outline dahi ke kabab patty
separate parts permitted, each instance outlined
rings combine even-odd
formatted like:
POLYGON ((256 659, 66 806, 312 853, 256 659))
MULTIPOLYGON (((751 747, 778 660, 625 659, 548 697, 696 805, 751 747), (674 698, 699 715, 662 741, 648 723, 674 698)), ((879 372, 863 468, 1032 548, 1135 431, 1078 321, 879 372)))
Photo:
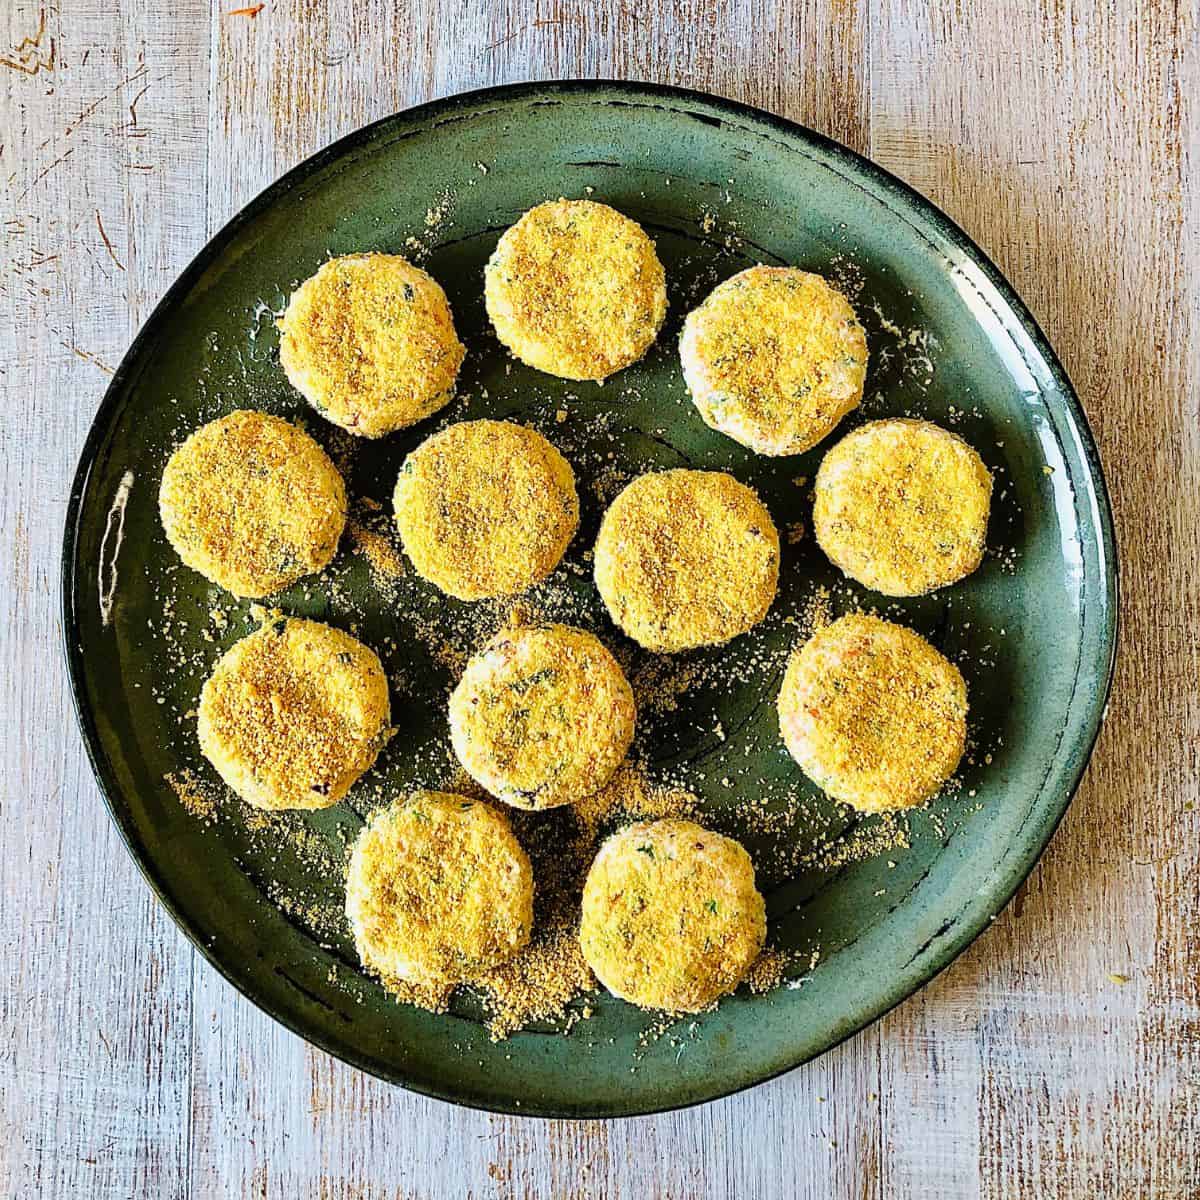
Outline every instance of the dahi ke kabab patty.
POLYGON ((372 650, 345 632, 310 620, 275 617, 224 653, 201 691, 198 713, 199 746, 231 789, 252 805, 264 809, 320 809, 338 802, 374 761, 391 734, 388 686, 380 661, 372 650))
POLYGON ((530 863, 504 815, 484 803, 453 794, 421 791, 374 814, 353 845, 347 881, 346 911, 362 964, 379 977, 438 988, 462 982, 507 960, 529 942, 533 918, 533 879, 530 863))
POLYGON ((966 740, 967 692, 960 670, 916 632, 876 617, 850 614, 819 630, 791 656, 778 700, 780 727, 787 749, 806 774, 829 795, 864 812, 908 808, 930 799, 951 776, 961 760, 966 740))
POLYGON ((457 337, 449 304, 442 288, 428 273, 396 255, 368 253, 330 259, 294 292, 280 322, 280 361, 289 380, 319 413, 352 434, 375 438, 406 428, 438 411, 451 400, 465 349, 457 337))
POLYGON ((723 643, 749 630, 765 616, 776 594, 779 566, 779 537, 769 513, 751 489, 723 472, 676 469, 640 476, 619 494, 605 514, 596 543, 594 567, 597 587, 614 621, 632 638, 651 651, 670 652, 723 643))
POLYGON ((597 792, 607 784, 625 756, 634 736, 635 708, 632 690, 616 660, 598 639, 587 631, 560 625, 518 627, 502 630, 468 665, 449 702, 450 734, 456 755, 469 774, 491 794, 521 809, 544 809, 573 802, 597 792))
POLYGON ((639 360, 653 343, 664 320, 667 304, 664 272, 651 240, 636 222, 607 206, 596 202, 561 199, 536 206, 504 233, 485 269, 486 309, 501 342, 521 361, 534 368, 566 379, 599 381, 639 360))
POLYGON ((766 932, 765 904, 755 885, 755 872, 749 856, 739 843, 684 819, 637 823, 607 839, 597 855, 586 879, 582 900, 581 945, 586 960, 605 987, 619 997, 639 1006, 671 1012, 699 1012, 739 986, 763 946, 766 932))
POLYGON ((547 577, 556 568, 579 524, 579 504, 572 468, 558 451, 536 431, 504 421, 480 420, 455 424, 427 439, 404 460, 394 493, 395 514, 403 546, 418 573, 450 595, 465 600, 514 595, 547 577))
POLYGON ((847 575, 866 586, 889 596, 916 596, 957 582, 979 567, 985 551, 993 479, 976 451, 958 436, 925 420, 888 419, 870 422, 844 437, 826 454, 815 479, 813 520, 816 539, 830 560, 847 575))
POLYGON ((163 473, 159 496, 160 514, 168 539, 186 565, 238 597, 257 598, 270 595, 325 567, 333 558, 346 521, 347 499, 343 479, 325 452, 309 435, 281 418, 255 411, 236 411, 199 428, 172 454, 163 473))
POLYGON ((707 425, 760 454, 775 456, 800 454, 820 442, 862 398, 867 362, 865 333, 846 297, 820 276, 793 268, 756 266, 743 271, 720 284, 686 319, 679 349, 684 375, 697 410, 707 425))

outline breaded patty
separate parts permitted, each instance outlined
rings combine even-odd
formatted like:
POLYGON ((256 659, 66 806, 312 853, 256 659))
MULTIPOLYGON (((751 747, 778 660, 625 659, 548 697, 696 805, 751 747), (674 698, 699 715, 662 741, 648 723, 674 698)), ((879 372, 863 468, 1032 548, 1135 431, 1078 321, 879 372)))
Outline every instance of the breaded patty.
POLYGON ((394 493, 395 514, 403 546, 419 574, 452 596, 466 600, 517 594, 548 576, 558 564, 579 524, 579 505, 573 472, 561 454, 538 432, 509 422, 482 420, 455 424, 427 439, 404 460, 394 493))
POLYGON ((339 801, 374 761, 391 734, 388 686, 380 661, 372 650, 343 631, 310 620, 276 617, 240 641, 221 657, 201 692, 198 716, 199 747, 231 789, 251 804, 264 810, 325 808, 339 801))
POLYGON ((633 693, 619 665, 600 641, 589 632, 561 625, 523 627, 501 631, 483 651, 471 659, 449 702, 451 740, 458 758, 470 775, 493 795, 521 809, 543 809, 572 802, 596 792, 608 782, 626 754, 634 735, 635 711, 633 693))
POLYGON ((701 417, 711 427, 762 455, 797 455, 817 444, 861 401, 867 364, 866 336, 847 298, 820 276, 792 268, 757 266, 743 271, 720 284, 687 318, 679 346, 684 376, 701 417))
POLYGON ((331 259, 295 291, 279 324, 281 363, 290 381, 324 417, 355 435, 376 438, 407 427, 431 415, 450 401, 466 350, 457 337, 449 304, 441 286, 426 272, 395 255, 369 253, 331 259))
POLYGON ((614 621, 631 637, 648 649, 667 652, 723 643, 747 631, 765 616, 776 594, 779 565, 779 538, 769 513, 752 490, 726 473, 678 469, 644 475, 634 480, 617 496, 603 518, 595 549, 595 582, 614 621))
POLYGON ((763 946, 766 931, 765 904, 755 885, 755 872, 749 856, 739 843, 684 819, 637 823, 606 840, 593 863, 584 887, 580 938, 584 956, 600 981, 615 995, 640 1006, 674 1012, 699 1012, 739 985, 763 946))
POLYGON ((980 566, 985 549, 993 479, 976 451, 958 436, 924 420, 890 419, 870 422, 846 436, 827 453, 816 476, 813 519, 816 539, 831 561, 848 576, 888 596, 917 596, 960 580, 980 566))
POLYGON ((254 598, 270 595, 325 567, 333 557, 346 520, 347 502, 344 481, 327 455, 310 436, 281 418, 254 411, 237 411, 197 429, 170 457, 163 474, 159 495, 160 515, 169 541, 187 565, 236 596, 254 598))
POLYGON ((422 985, 438 986, 462 982, 507 960, 529 942, 533 917, 533 881, 530 863, 504 815, 483 803, 455 794, 421 791, 376 813, 359 835, 351 853, 346 894, 346 912, 363 966, 380 976, 422 985))
POLYGON ((656 338, 666 313, 665 275, 652 242, 637 223, 602 203, 562 199, 537 205, 504 233, 485 270, 485 305, 500 340, 518 359, 541 371, 569 379, 599 381, 641 359, 656 338))
POLYGON ((916 632, 873 616, 847 615, 818 631, 792 655, 778 700, 780 728, 790 754, 810 778, 829 795, 866 812, 912 807, 930 798, 955 771, 965 748, 967 704, 966 686, 958 669, 916 632))

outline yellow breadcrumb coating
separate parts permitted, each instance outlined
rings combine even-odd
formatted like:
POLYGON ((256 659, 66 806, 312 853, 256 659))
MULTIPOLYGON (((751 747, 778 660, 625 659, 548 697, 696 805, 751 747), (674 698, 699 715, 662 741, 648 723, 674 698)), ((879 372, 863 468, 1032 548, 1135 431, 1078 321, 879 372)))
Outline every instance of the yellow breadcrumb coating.
POLYGON ((237 411, 197 429, 170 457, 163 474, 159 496, 160 515, 169 541, 187 565, 239 597, 257 598, 270 595, 325 567, 333 557, 346 520, 347 502, 344 481, 322 448, 304 432, 280 418, 255 411, 237 411))
POLYGON ((470 663, 450 699, 449 714, 452 743, 459 760, 472 777, 495 796, 521 809, 544 809, 586 798, 606 785, 625 756, 634 736, 635 708, 632 690, 618 663, 592 633, 561 625, 506 628, 470 663))
POLYGON ((583 893, 580 941, 587 962, 608 991, 636 1005, 673 1012, 699 1012, 739 986, 763 946, 766 932, 765 904, 755 885, 755 873, 749 855, 739 843, 681 818, 634 824, 605 841, 588 874, 583 893))
POLYGON ((683 372, 697 410, 708 425, 758 453, 775 456, 800 454, 818 443, 861 401, 867 364, 867 346, 863 329, 846 297, 818 275, 791 268, 758 266, 743 271, 722 283, 686 319, 680 345, 683 372))
POLYGON ((776 594, 779 565, 779 537, 769 513, 752 490, 726 473, 678 469, 644 475, 632 482, 618 495, 604 516, 595 547, 595 579, 599 591, 614 621, 631 637, 648 649, 667 652, 723 643, 747 631, 765 616, 776 594))
POLYGON ((435 987, 463 982, 506 961, 529 942, 533 917, 533 881, 530 863, 504 815, 483 803, 455 794, 421 791, 376 813, 357 838, 350 858, 345 907, 363 966, 384 978, 435 987))
POLYGON ((664 272, 652 242, 637 223, 608 206, 596 202, 559 199, 533 207, 503 234, 485 270, 485 302, 499 339, 518 359, 541 371, 572 380, 600 380, 642 358, 655 339, 665 318, 667 304, 664 272))
POLYGON ((863 585, 890 596, 917 596, 960 580, 980 566, 985 550, 993 479, 976 451, 958 436, 926 421, 890 419, 870 422, 841 439, 825 456, 815 479, 813 520, 816 539, 833 564, 863 585))
POLYGON ((294 292, 279 324, 281 363, 290 381, 323 416, 355 435, 376 438, 407 427, 431 415, 450 401, 466 350, 457 337, 449 304, 441 286, 427 273, 399 256, 373 253, 350 255, 329 260, 294 292))
POLYGON ((375 652, 343 631, 310 620, 276 617, 226 651, 202 689, 198 714, 199 747, 231 789, 254 806, 267 810, 325 808, 337 802, 372 764, 391 734, 387 680, 375 652))
POLYGON ((455 424, 427 439, 405 458, 394 493, 395 514, 403 546, 418 573, 452 596, 466 600, 513 595, 544 579, 558 564, 579 524, 579 505, 573 472, 564 457, 537 431, 506 422, 483 420, 455 424))
POLYGON ((927 801, 956 770, 966 743, 967 690, 960 671, 916 632, 878 618, 855 614, 843 617, 817 632, 792 655, 778 700, 780 727, 787 749, 808 776, 831 796, 865 812, 905 808, 927 801))

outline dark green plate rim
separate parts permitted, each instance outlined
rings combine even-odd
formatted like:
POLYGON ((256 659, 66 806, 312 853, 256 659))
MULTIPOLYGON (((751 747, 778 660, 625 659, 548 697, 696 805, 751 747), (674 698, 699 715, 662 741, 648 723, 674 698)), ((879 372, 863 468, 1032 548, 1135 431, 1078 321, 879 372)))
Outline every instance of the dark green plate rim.
POLYGON ((63 645, 76 714, 91 766, 112 819, 142 875, 195 948, 235 988, 268 1015, 305 1040, 360 1069, 417 1092, 467 1107, 530 1116, 633 1116, 688 1107, 742 1091, 792 1070, 853 1036, 914 994, 948 967, 991 924, 987 919, 963 927, 915 981, 905 982, 822 1049, 741 1087, 718 1090, 685 1103, 642 1108, 622 1114, 542 1111, 535 1104, 486 1104, 459 1091, 421 1086, 397 1073, 381 1073, 379 1064, 280 1016, 222 962, 171 899, 166 881, 137 838, 84 696, 83 657, 75 608, 75 585, 79 522, 90 473, 133 364, 153 332, 239 230, 316 171, 359 146, 382 127, 394 121, 445 118, 484 105, 554 94, 619 93, 631 101, 692 101, 805 143, 848 168, 847 177, 865 190, 891 195, 900 209, 913 210, 976 265, 1003 298, 1047 364, 1078 435, 1094 490, 1104 568, 1103 585, 1111 600, 1104 644, 1107 662, 1095 665, 1103 671, 1104 688, 1095 695, 1073 777, 1063 792, 1058 812, 1049 813, 1043 836, 995 895, 993 914, 1003 909, 1036 865, 1067 810, 1086 769, 1107 712, 1115 667, 1119 621, 1119 572, 1111 503, 1096 443, 1083 408, 1053 348, 1030 311, 994 263, 948 215, 893 174, 837 142, 799 124, 745 104, 691 89, 625 80, 573 79, 525 82, 462 92, 379 119, 336 141, 294 167, 252 200, 206 243, 160 300, 133 340, 109 384, 83 446, 68 500, 61 567, 63 645))

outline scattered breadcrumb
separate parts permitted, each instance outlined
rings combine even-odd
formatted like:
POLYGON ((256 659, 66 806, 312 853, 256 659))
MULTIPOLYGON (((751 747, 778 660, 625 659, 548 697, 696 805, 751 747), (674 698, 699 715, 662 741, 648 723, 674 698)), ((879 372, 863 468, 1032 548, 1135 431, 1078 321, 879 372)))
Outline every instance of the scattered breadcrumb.
POLYGON ((384 586, 406 574, 402 553, 387 534, 372 528, 352 517, 347 525, 347 533, 355 550, 363 555, 377 579, 384 586))
POLYGON ((746 981, 753 995, 763 994, 779 988, 786 981, 788 969, 794 960, 794 956, 788 952, 769 947, 764 948, 750 969, 746 981))
POLYGON ((210 785, 188 767, 176 773, 169 773, 163 777, 174 791, 185 809, 189 814, 207 823, 212 823, 215 819, 222 796, 222 789, 210 785))

